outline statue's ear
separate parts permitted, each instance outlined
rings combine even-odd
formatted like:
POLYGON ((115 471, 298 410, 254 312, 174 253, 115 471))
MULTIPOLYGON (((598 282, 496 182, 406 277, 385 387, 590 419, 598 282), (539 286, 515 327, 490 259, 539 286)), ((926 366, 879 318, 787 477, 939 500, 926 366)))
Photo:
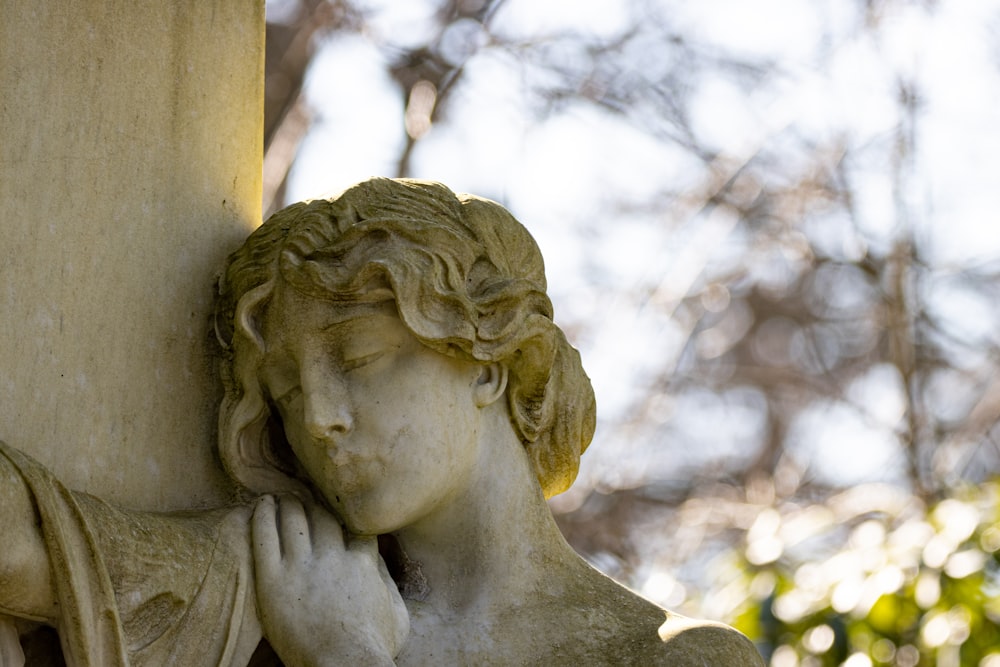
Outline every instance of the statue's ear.
POLYGON ((508 370, 503 364, 495 362, 488 364, 482 365, 474 389, 474 397, 476 405, 481 408, 492 404, 504 395, 508 380, 508 370))

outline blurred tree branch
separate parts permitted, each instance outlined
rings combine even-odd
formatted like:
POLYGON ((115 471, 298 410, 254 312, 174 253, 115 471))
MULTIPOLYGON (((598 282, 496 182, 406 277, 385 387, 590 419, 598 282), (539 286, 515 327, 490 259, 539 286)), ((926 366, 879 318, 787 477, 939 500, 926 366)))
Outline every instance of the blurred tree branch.
MULTIPOLYGON (((602 568, 640 589, 656 573, 669 573, 677 606, 697 615, 708 606, 743 619, 774 650, 794 650, 797 665, 835 665, 851 639, 875 656, 879 637, 892 643, 892 657, 869 664, 914 666, 912 651, 936 652, 922 637, 922 624, 966 607, 979 615, 973 625, 983 638, 998 638, 999 610, 984 603, 987 588, 995 598, 1000 538, 990 532, 988 517, 998 507, 992 479, 1000 472, 1000 329, 962 320, 948 299, 965 299, 990 309, 1000 295, 1000 259, 972 266, 947 266, 936 260, 924 232, 930 212, 918 200, 917 164, 926 142, 922 121, 928 94, 910 72, 896 72, 887 92, 894 124, 867 134, 798 117, 796 104, 772 104, 749 124, 744 142, 720 147, 706 134, 697 101, 706 80, 734 88, 748 101, 787 85, 802 73, 776 58, 746 55, 697 40, 654 2, 629 0, 630 24, 598 35, 560 28, 528 38, 503 29, 504 0, 441 0, 427 41, 403 47, 385 38, 377 43, 404 104, 399 123, 407 131, 395 160, 396 176, 412 176, 415 155, 430 128, 456 122, 473 57, 498 54, 520 76, 522 101, 538 124, 577 109, 598 110, 688 165, 683 184, 660 178, 645 195, 610 193, 592 228, 638 220, 655 228, 672 254, 616 297, 616 302, 673 325, 673 336, 649 347, 632 403, 603 433, 638 460, 629 475, 598 477, 556 517, 570 542, 602 568), (894 573, 890 538, 903 543, 912 532, 948 552, 940 558, 911 545, 895 589, 849 607, 834 583, 809 589, 810 565, 833 568, 862 553, 866 538, 886 551, 864 553, 894 573), (840 439, 854 436, 836 420, 857 422, 865 434, 899 450, 885 467, 883 483, 843 481, 822 468, 816 441, 826 429, 840 439), (841 644, 815 654, 805 635, 825 625, 841 644), (942 517, 962 516, 977 513, 967 536, 953 540, 942 517), (898 622, 877 619, 879 600, 891 600, 898 622), (967 551, 980 567, 967 572, 949 561, 967 551), (873 189, 890 204, 871 207, 873 189), (789 598, 809 601, 792 614, 789 598)), ((312 119, 301 89, 317 41, 340 32, 367 35, 372 8, 346 0, 286 0, 281 21, 268 22, 265 209, 280 207, 288 170, 312 119)), ((810 67, 822 72, 841 51, 860 44, 877 48, 908 10, 932 16, 941 3, 921 0, 858 0, 837 7, 856 10, 854 24, 836 35, 823 23, 810 67)), ((990 639, 964 642, 961 665, 986 657, 990 639)), ((597 323, 571 322, 564 327, 583 339, 597 323)), ((595 269, 590 287, 596 297, 608 289, 595 269)), ((877 570, 849 574, 874 587, 877 570)), ((857 449, 835 441, 824 445, 857 457, 857 449)))

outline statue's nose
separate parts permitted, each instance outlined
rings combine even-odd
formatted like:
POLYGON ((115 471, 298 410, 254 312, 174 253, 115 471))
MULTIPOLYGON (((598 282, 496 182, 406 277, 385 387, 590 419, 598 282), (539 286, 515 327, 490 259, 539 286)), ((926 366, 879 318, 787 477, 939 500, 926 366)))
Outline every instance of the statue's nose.
POLYGON ((326 374, 320 382, 307 384, 314 385, 305 388, 305 405, 304 418, 306 428, 314 438, 328 438, 346 433, 354 426, 349 395, 341 379, 326 374))

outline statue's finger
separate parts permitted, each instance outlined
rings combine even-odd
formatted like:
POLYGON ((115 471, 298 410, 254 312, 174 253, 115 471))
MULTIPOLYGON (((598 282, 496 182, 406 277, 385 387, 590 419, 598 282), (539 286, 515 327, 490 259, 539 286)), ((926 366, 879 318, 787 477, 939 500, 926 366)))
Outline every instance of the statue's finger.
POLYGON ((404 601, 399 591, 396 583, 392 578, 384 561, 381 557, 377 557, 378 573, 389 595, 394 623, 394 635, 393 640, 396 653, 401 649, 408 635, 410 626, 409 614, 404 601))
POLYGON ((376 537, 368 536, 352 536, 347 546, 348 550, 355 553, 362 553, 374 558, 378 557, 378 543, 376 537))
POLYGON ((252 547, 255 565, 259 569, 272 572, 281 558, 280 543, 278 534, 274 500, 272 496, 266 495, 259 498, 254 509, 252 520, 252 547))
POLYGON ((279 499, 278 512, 278 528, 281 542, 282 556, 287 560, 298 561, 309 556, 312 550, 309 523, 302 503, 296 498, 292 496, 284 496, 279 499))
POLYGON ((400 605, 404 604, 397 584, 389 572, 386 564, 382 557, 376 554, 377 564, 377 570, 382 582, 390 593, 394 603, 398 601, 400 605))
POLYGON ((309 511, 309 518, 312 530, 312 542, 314 550, 321 551, 335 550, 343 553, 345 546, 344 533, 343 528, 339 522, 330 512, 319 506, 310 506, 309 511))

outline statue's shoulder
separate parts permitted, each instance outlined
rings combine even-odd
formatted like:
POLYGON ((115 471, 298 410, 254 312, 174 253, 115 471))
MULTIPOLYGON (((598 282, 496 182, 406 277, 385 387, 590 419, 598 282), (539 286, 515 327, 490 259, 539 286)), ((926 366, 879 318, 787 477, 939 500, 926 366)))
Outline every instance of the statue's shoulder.
POLYGON ((688 618, 667 612, 667 618, 659 628, 658 634, 662 644, 657 653, 660 659, 656 664, 670 665, 672 667, 701 667, 707 665, 733 667, 764 667, 763 659, 752 643, 746 636, 729 626, 719 623, 688 618))
MULTIPOLYGON (((764 667, 764 661, 753 644, 745 635, 725 624, 688 618, 668 611, 602 575, 591 578, 586 589, 589 599, 601 602, 591 607, 578 630, 585 626, 587 630, 575 633, 576 641, 581 650, 576 664, 665 666, 670 667, 764 667)), ((557 660, 553 664, 565 664, 557 660)))

